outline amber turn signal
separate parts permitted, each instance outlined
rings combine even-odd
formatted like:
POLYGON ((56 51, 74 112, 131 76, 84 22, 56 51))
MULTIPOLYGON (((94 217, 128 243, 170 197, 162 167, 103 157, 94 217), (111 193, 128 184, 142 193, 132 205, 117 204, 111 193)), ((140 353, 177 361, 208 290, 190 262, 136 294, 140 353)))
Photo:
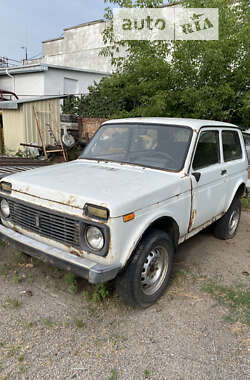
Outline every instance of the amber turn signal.
POLYGON ((131 213, 124 216, 123 215, 123 219, 124 223, 128 222, 134 219, 135 217, 135 216, 134 212, 131 213))

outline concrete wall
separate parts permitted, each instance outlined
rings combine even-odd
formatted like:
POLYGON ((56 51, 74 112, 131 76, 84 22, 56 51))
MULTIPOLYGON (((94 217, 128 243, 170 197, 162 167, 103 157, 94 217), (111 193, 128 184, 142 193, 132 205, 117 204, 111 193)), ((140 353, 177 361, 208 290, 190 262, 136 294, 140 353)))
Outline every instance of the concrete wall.
POLYGON ((42 63, 66 66, 77 68, 106 72, 112 73, 111 61, 110 59, 99 55, 99 54, 104 45, 102 37, 102 33, 105 27, 105 22, 99 21, 100 22, 88 23, 76 27, 65 29, 63 38, 43 42, 43 56, 42 63))
POLYGON ((45 74, 45 95, 57 95, 74 93, 77 94, 86 94, 88 91, 88 87, 94 83, 94 81, 99 82, 103 76, 100 74, 80 72, 67 70, 50 68, 45 74), (75 91, 72 87, 72 91, 68 88, 66 82, 71 79, 76 81, 75 86, 75 91))
POLYGON ((20 98, 24 98, 44 95, 44 90, 45 92, 44 85, 45 85, 44 78, 44 72, 38 73, 33 73, 13 75, 13 79, 8 76, 0 76, 0 88, 16 93, 20 98))

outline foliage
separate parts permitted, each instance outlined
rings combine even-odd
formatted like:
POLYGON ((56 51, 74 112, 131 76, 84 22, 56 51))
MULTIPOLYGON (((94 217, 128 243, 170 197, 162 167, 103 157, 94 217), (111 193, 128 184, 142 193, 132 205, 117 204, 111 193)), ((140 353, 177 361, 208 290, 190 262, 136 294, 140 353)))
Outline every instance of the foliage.
POLYGON ((244 286, 239 285, 235 287, 231 287, 219 285, 212 281, 210 281, 203 285, 202 290, 210 294, 217 300, 219 304, 224 305, 228 309, 229 313, 227 319, 231 321, 239 321, 247 325, 250 325, 250 289, 248 289, 244 286))
POLYGON ((91 301, 94 303, 100 303, 109 297, 110 292, 109 291, 106 284, 102 283, 95 286, 92 295, 87 291, 86 290, 82 292, 82 295, 86 300, 91 301))
MULTIPOLYGON (((115 72, 110 78, 103 78, 99 84, 95 83, 90 89, 89 95, 82 98, 78 107, 78 112, 85 116, 96 117, 162 116, 175 117, 187 117, 213 119, 236 122, 249 129, 250 123, 249 65, 249 39, 250 28, 248 20, 249 14, 248 0, 240 0, 236 2, 232 0, 183 0, 182 5, 186 7, 212 7, 219 8, 220 21, 219 26, 219 41, 137 41, 115 42, 113 37, 111 8, 106 8, 106 19, 110 21, 107 25, 103 35, 106 45, 102 52, 103 55, 111 57, 115 72)), ((121 7, 156 7, 162 4, 162 0, 112 0, 108 3, 121 7)))
POLYGON ((250 195, 246 198, 242 198, 241 201, 243 209, 248 210, 250 210, 250 195))
POLYGON ((78 287, 76 277, 73 273, 70 272, 64 275, 64 280, 65 282, 68 286, 67 290, 72 294, 76 294, 78 290, 78 287))
POLYGON ((74 115, 79 116, 79 110, 82 100, 83 96, 79 97, 77 97, 72 95, 67 97, 63 100, 62 109, 62 113, 65 114, 70 114, 74 115))

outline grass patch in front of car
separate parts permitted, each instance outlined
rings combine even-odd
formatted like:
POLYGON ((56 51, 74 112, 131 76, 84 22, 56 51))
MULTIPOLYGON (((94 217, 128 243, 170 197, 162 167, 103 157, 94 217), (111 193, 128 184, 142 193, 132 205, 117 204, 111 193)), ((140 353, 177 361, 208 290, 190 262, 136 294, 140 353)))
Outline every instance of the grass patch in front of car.
POLYGON ((84 290, 82 293, 83 299, 84 297, 87 301, 91 301, 94 303, 100 303, 106 299, 110 296, 110 291, 107 284, 101 283, 102 284, 95 285, 93 288, 93 292, 91 295, 89 291, 84 290))
POLYGON ((250 210, 250 196, 246 197, 248 198, 242 198, 241 201, 242 206, 243 210, 250 210))
POLYGON ((242 323, 250 326, 250 289, 243 285, 228 286, 219 285, 215 282, 211 280, 203 284, 201 290, 212 295, 215 298, 219 305, 223 305, 228 309, 228 313, 225 318, 231 322, 239 321, 242 323))
POLYGON ((68 285, 67 289, 69 293, 74 294, 76 294, 78 291, 78 286, 76 277, 73 273, 69 272, 64 275, 64 280, 67 285, 68 285))

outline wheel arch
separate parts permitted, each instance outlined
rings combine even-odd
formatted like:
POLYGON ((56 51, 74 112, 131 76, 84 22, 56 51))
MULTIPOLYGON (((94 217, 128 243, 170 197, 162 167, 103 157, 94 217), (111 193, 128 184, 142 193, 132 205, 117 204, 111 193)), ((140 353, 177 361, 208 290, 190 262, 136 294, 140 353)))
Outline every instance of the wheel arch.
POLYGON ((235 190, 232 195, 230 199, 230 201, 227 207, 226 211, 227 211, 235 198, 239 198, 239 199, 244 196, 244 195, 246 191, 246 185, 243 181, 241 184, 237 184, 235 188, 235 190))
POLYGON ((179 232, 179 227, 176 221, 172 217, 168 216, 161 216, 156 219, 146 226, 144 230, 141 234, 139 238, 137 239, 136 243, 131 251, 130 255, 125 266, 125 268, 132 258, 135 251, 142 240, 149 232, 155 229, 157 229, 165 232, 171 237, 174 247, 175 251, 177 247, 180 233, 179 232))
POLYGON ((141 239, 150 231, 154 229, 157 229, 165 232, 169 234, 173 242, 175 248, 177 247, 179 239, 179 228, 177 223, 172 217, 168 216, 164 216, 157 219, 153 222, 151 224, 144 232, 141 238, 141 239))

